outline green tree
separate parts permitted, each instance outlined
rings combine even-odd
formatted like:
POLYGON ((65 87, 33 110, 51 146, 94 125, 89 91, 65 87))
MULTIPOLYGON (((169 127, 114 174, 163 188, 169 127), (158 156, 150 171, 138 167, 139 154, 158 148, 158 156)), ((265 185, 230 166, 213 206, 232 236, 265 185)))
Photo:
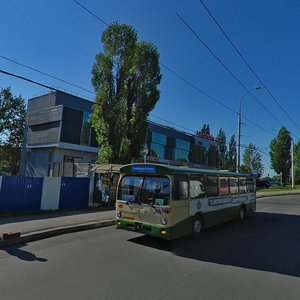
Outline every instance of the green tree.
POLYGON ((253 143, 250 143, 246 148, 243 154, 243 164, 241 167, 240 171, 243 172, 249 173, 256 172, 261 176, 263 173, 264 168, 262 162, 262 156, 259 152, 256 147, 253 143))
POLYGON ((218 154, 218 168, 221 169, 225 169, 226 161, 227 148, 226 141, 226 137, 225 132, 221 129, 220 129, 217 136, 217 144, 218 150, 217 148, 218 154))
POLYGON ((95 130, 100 150, 98 160, 103 163, 129 163, 132 157, 138 157, 141 147, 145 140, 147 127, 147 118, 151 110, 155 107, 160 94, 156 86, 160 83, 161 77, 159 63, 159 55, 155 46, 151 43, 137 40, 137 33, 131 26, 114 22, 102 33, 103 52, 98 54, 92 69, 92 83, 97 94, 96 98, 96 102, 93 108, 91 123, 95 130))
POLYGON ((188 157, 189 161, 195 164, 201 164, 203 165, 208 163, 208 155, 206 149, 203 145, 193 144, 191 144, 189 153, 188 157))
POLYGON ((210 129, 209 124, 204 124, 200 132, 200 133, 210 135, 210 129))
POLYGON ((228 149, 226 157, 226 161, 225 168, 229 170, 230 171, 234 172, 236 169, 236 163, 237 159, 236 146, 235 135, 232 135, 229 141, 228 149))
POLYGON ((279 174, 281 173, 282 175, 282 180, 284 184, 286 184, 288 180, 290 175, 291 165, 291 137, 290 133, 287 129, 286 127, 281 127, 281 128, 278 133, 277 138, 275 138, 271 141, 270 148, 271 165, 274 170, 279 174))
POLYGON ((294 164, 295 172, 294 174, 295 178, 295 182, 296 184, 300 184, 300 141, 297 141, 299 142, 295 144, 294 149, 294 164))
POLYGON ((21 150, 23 141, 25 124, 26 118, 26 111, 25 100, 20 96, 13 96, 10 88, 1 89, 0 96, 0 159, 1 163, 0 168, 2 172, 4 171, 13 175, 18 175, 19 171, 20 162, 21 156, 21 150))

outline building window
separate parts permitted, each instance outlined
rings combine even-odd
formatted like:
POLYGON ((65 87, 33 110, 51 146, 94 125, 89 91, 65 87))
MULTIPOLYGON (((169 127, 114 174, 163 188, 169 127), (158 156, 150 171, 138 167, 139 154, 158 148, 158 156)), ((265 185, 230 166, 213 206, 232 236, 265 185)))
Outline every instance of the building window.
POLYGON ((80 144, 83 145, 88 145, 89 147, 90 143, 91 132, 90 117, 91 113, 85 112, 83 114, 83 119, 81 133, 81 139, 80 144))
POLYGON ((174 150, 174 158, 175 160, 188 162, 189 160, 190 142, 185 140, 180 139, 176 139, 176 146, 174 150))
POLYGON ((175 149, 175 154, 174 156, 175 160, 179 161, 183 161, 188 162, 188 160, 189 152, 181 149, 175 149))
POLYGON ((155 132, 152 132, 152 140, 151 145, 150 156, 153 156, 161 158, 166 158, 166 149, 167 139, 166 135, 155 132))
POLYGON ((176 139, 176 148, 179 149, 185 150, 188 151, 190 150, 190 142, 185 140, 180 139, 176 139))
POLYGON ((166 145, 167 141, 167 139, 166 135, 155 132, 152 132, 152 143, 164 145, 166 145))
POLYGON ((151 143, 151 156, 162 158, 165 158, 166 147, 165 146, 153 143, 151 143))

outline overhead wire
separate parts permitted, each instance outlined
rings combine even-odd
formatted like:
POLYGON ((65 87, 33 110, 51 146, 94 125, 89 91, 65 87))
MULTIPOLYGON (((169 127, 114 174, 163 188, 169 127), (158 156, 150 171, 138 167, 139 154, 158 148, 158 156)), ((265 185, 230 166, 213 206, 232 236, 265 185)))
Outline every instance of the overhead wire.
POLYGON ((271 113, 265 105, 250 91, 249 90, 242 82, 229 68, 213 51, 203 40, 180 14, 176 12, 177 17, 181 20, 186 27, 190 30, 197 39, 211 54, 229 73, 240 85, 243 89, 249 93, 254 99, 268 114, 272 116, 274 120, 275 120, 282 126, 283 126, 282 122, 272 113, 271 113))
POLYGON ((0 69, 0 73, 17 78, 31 83, 37 85, 38 85, 45 88, 59 92, 64 92, 54 87, 44 84, 38 82, 30 79, 23 76, 22 76, 5 71, 0 69))
MULTIPOLYGON (((214 97, 211 96, 202 90, 192 83, 187 80, 164 64, 160 62, 160 65, 167 69, 168 71, 193 88, 197 91, 204 95, 213 101, 221 105, 228 110, 236 114, 238 114, 237 110, 236 112, 235 110, 214 97)), ((266 128, 257 124, 246 117, 242 117, 254 126, 268 133, 273 135, 273 132, 272 132, 266 128)))
POLYGON ((204 0, 199 0, 202 5, 211 18, 223 34, 227 40, 231 45, 252 73, 262 86, 267 92, 279 107, 284 113, 291 122, 300 130, 300 128, 298 125, 290 116, 280 103, 274 96, 261 79, 258 75, 256 71, 250 65, 237 47, 222 27, 208 8, 203 1, 204 0))
POLYGON ((109 26, 109 24, 95 14, 82 4, 79 2, 75 0, 73 0, 73 2, 80 6, 83 9, 92 15, 97 19, 104 24, 104 25, 109 26))
POLYGON ((32 67, 16 61, 12 59, 7 57, 0 54, 0 58, 4 59, 15 64, 23 67, 36 72, 43 75, 56 80, 60 81, 64 83, 82 90, 89 93, 96 95, 96 93, 86 89, 76 84, 72 83, 69 82, 65 80, 49 74, 32 67))

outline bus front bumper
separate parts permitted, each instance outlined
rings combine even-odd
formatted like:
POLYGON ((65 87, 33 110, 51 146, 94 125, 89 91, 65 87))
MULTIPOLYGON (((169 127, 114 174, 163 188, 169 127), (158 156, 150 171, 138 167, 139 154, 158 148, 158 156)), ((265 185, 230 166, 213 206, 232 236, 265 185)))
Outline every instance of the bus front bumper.
POLYGON ((172 229, 169 227, 162 227, 140 222, 130 221, 119 219, 117 219, 117 229, 126 229, 124 230, 132 231, 144 234, 165 239, 172 239, 172 229))

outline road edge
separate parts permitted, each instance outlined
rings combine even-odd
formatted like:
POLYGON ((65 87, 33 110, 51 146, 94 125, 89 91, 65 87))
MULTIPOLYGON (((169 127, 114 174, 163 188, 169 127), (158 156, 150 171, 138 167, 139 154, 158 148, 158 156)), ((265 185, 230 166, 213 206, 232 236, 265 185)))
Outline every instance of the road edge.
POLYGON ((109 220, 79 224, 71 225, 50 229, 38 231, 27 233, 16 238, 5 240, 0 240, 0 249, 1 249, 18 244, 26 243, 40 240, 61 235, 71 233, 89 230, 110 226, 116 225, 116 219, 111 219, 109 220))

